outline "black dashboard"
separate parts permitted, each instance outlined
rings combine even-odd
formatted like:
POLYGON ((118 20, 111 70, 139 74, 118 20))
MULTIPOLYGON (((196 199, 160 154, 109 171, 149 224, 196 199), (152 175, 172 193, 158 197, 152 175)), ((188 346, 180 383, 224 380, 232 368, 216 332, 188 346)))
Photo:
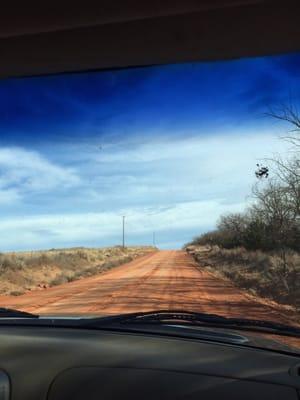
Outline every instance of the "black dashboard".
POLYGON ((202 340, 173 337, 165 337, 156 334, 120 332, 97 330, 16 326, 2 326, 0 334, 0 367, 2 374, 0 381, 0 399, 23 400, 47 399, 51 400, 106 399, 224 399, 297 399, 300 388, 300 379, 298 366, 300 356, 202 340))

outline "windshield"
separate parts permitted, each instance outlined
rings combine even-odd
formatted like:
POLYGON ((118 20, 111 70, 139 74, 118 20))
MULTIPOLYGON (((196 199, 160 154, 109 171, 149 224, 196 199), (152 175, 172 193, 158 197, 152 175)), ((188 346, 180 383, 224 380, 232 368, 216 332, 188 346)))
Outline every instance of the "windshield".
POLYGON ((216 62, 201 62, 51 76, 0 80, 0 159, 0 306, 43 315, 77 316, 98 316, 156 310, 185 310, 299 326, 300 282, 300 54, 285 55, 216 62))

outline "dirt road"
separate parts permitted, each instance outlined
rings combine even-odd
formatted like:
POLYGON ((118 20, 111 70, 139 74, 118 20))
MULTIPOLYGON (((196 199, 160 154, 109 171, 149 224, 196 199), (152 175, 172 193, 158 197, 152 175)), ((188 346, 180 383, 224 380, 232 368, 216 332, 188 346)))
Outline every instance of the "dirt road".
POLYGON ((226 280, 221 279, 197 266, 191 257, 183 251, 161 251, 155 252, 96 276, 91 277, 43 290, 39 290, 16 297, 12 296, 0 296, 0 307, 12 307, 40 314, 109 314, 142 311, 157 309, 180 309, 214 313, 234 317, 243 317, 267 320, 273 320, 284 323, 290 323, 293 316, 283 307, 263 302, 250 296, 236 288, 226 280))

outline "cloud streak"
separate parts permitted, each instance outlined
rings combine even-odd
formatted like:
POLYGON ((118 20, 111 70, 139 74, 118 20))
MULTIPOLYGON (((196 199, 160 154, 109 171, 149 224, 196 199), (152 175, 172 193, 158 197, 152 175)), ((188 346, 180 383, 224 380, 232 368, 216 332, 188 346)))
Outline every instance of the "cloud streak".
POLYGON ((61 188, 68 189, 79 184, 80 180, 74 170, 68 168, 64 168, 51 162, 35 151, 30 151, 20 148, 0 148, 0 203, 16 201, 29 194, 31 196, 37 193, 48 192, 52 190, 56 190, 61 188))
POLYGON ((229 212, 241 211, 248 201, 247 196, 253 183, 256 162, 272 152, 283 151, 282 144, 272 132, 233 134, 198 136, 192 131, 175 137, 167 135, 151 140, 127 143, 101 151, 89 151, 85 154, 81 147, 72 146, 72 151, 66 146, 60 153, 61 162, 52 163, 39 153, 21 149, 0 149, 0 167, 7 172, 1 182, 0 201, 4 205, 0 233, 2 250, 84 245, 120 244, 121 215, 126 215, 126 229, 130 243, 149 243, 155 230, 159 246, 164 247, 169 243, 178 247, 186 240, 214 226, 220 215, 229 212), (5 198, 8 202, 11 195, 21 205, 8 216, 5 210, 5 198), (34 212, 27 215, 25 206, 29 203, 36 204, 34 212), (80 168, 69 169, 68 164, 76 165, 76 159, 80 159, 80 168), (39 211, 39 201, 43 206, 39 211))
MULTIPOLYGON (((221 200, 189 202, 173 205, 167 208, 156 209, 146 208, 134 208, 122 209, 117 212, 70 214, 43 215, 19 218, 10 218, 2 221, 0 226, 1 246, 3 250, 18 250, 36 248, 47 248, 51 242, 51 247, 72 246, 96 242, 100 243, 107 242, 118 244, 121 240, 121 216, 126 215, 126 239, 132 243, 139 243, 139 238, 145 239, 147 245, 151 240, 153 231, 157 232, 158 243, 163 247, 165 243, 159 243, 159 232, 167 229, 177 231, 188 229, 198 233, 201 227, 211 226, 216 220, 220 213, 241 210, 244 204, 227 205, 221 200), (18 234, 18 246, 15 242, 16 230, 18 234)), ((182 243, 177 243, 178 247, 182 243)))

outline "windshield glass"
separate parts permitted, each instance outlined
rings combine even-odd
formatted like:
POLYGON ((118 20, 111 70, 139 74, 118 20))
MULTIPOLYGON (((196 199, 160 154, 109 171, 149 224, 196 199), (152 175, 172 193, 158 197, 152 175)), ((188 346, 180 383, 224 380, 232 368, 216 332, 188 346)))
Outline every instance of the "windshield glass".
POLYGON ((0 122, 0 269, 0 305, 42 315, 97 316, 152 310, 185 310, 299 326, 300 297, 300 54, 216 62, 201 62, 51 76, 0 80, 1 117, 0 122))

